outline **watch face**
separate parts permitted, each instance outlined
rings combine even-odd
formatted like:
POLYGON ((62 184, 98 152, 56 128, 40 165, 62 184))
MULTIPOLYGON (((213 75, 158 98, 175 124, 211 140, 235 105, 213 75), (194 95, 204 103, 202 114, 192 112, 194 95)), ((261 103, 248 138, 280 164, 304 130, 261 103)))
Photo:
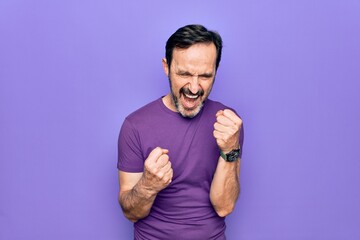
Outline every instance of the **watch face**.
POLYGON ((235 150, 231 151, 231 152, 227 154, 227 161, 232 162, 237 160, 239 156, 239 150, 235 150))

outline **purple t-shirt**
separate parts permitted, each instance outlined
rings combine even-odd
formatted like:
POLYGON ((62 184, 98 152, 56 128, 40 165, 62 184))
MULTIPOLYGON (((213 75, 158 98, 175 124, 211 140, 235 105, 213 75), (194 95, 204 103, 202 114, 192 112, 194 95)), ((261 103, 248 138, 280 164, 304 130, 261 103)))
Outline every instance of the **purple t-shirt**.
POLYGON ((208 99, 197 116, 191 119, 184 118, 179 114, 170 110, 165 106, 160 98, 141 108, 128 116, 125 120, 120 131, 119 142, 118 169, 125 172, 143 172, 144 162, 152 150, 158 146, 169 150, 168 156, 173 168, 173 179, 170 185, 158 193, 149 215, 134 224, 134 239, 225 239, 225 223, 224 218, 218 216, 211 203, 209 195, 211 183, 215 172, 219 156, 219 151, 213 133, 213 126, 216 120, 216 111, 228 108, 220 103, 208 99))

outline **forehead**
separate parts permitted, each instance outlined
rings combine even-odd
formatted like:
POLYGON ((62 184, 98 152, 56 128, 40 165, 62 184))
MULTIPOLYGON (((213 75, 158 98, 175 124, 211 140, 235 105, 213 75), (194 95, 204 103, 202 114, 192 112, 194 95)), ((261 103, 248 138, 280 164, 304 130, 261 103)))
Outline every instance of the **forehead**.
POLYGON ((199 43, 193 45, 186 49, 176 48, 173 51, 173 57, 171 65, 173 67, 176 69, 198 72, 199 71, 211 71, 215 70, 215 66, 217 53, 214 43, 199 43))

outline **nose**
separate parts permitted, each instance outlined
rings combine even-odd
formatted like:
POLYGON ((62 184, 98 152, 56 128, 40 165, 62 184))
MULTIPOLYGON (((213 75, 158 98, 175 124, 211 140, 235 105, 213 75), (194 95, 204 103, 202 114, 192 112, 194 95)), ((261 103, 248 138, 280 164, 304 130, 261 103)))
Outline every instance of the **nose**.
POLYGON ((199 89, 200 90, 199 80, 198 78, 200 77, 196 76, 193 76, 190 81, 189 84, 189 90, 194 94, 198 93, 199 89))

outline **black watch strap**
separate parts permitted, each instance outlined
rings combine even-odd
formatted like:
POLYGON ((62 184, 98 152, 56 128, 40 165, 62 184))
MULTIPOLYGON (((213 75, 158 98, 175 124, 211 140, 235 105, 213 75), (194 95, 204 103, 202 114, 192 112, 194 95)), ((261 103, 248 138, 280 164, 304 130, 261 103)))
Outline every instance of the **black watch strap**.
POLYGON ((241 150, 240 148, 238 149, 234 149, 228 153, 226 154, 221 151, 220 152, 221 157, 226 161, 228 162, 232 162, 236 161, 240 156, 241 154, 241 150))

